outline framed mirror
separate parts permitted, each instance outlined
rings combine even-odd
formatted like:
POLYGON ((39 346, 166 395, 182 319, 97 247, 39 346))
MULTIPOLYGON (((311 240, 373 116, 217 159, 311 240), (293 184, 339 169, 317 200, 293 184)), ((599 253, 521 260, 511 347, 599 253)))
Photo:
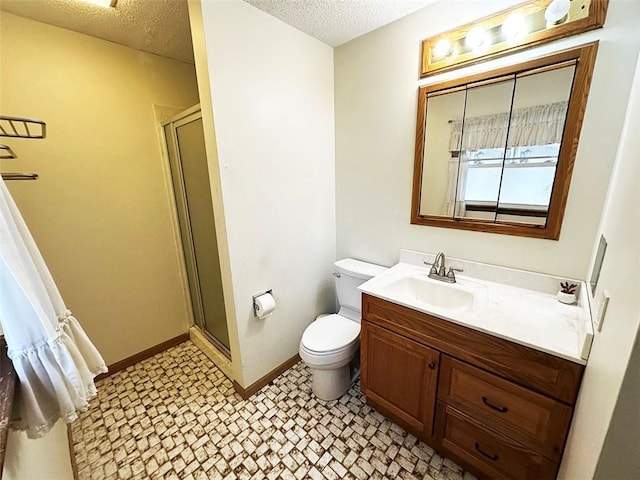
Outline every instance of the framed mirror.
POLYGON ((597 47, 597 42, 504 68, 447 82, 424 86, 419 89, 411 223, 416 224, 551 239, 559 238, 597 47))

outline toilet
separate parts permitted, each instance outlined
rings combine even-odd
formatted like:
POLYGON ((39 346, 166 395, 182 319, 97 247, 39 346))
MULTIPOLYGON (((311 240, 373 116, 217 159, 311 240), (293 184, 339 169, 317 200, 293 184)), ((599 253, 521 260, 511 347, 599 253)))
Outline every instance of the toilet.
POLYGON ((337 314, 321 315, 307 327, 302 336, 299 349, 300 357, 312 371, 312 390, 315 396, 323 400, 333 400, 343 396, 359 375, 359 341, 361 314, 361 293, 357 287, 387 268, 353 259, 343 259, 334 263, 336 270, 334 274, 338 299, 340 308, 337 314))

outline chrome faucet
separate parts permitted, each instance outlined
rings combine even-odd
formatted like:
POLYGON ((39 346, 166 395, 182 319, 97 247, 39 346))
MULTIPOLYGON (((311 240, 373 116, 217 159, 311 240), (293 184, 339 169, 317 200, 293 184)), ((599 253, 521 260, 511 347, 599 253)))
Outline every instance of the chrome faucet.
POLYGON ((439 252, 436 256, 434 262, 430 263, 423 261, 424 265, 431 265, 430 271, 427 277, 434 279, 450 283, 456 283, 455 272, 461 272, 464 270, 451 267, 447 271, 445 263, 445 255, 443 252, 439 252))

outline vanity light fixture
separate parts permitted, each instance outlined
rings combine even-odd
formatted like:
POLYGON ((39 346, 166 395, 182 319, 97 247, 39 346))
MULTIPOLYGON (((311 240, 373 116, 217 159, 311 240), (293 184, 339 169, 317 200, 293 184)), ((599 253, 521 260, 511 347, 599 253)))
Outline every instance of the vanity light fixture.
POLYGON ((115 8, 117 1, 118 0, 80 0, 83 2, 98 6, 104 8, 115 8))
POLYGON ((424 77, 483 61, 543 44, 555 40, 579 34, 602 27, 605 20, 609 0, 530 0, 522 4, 441 34, 422 40, 422 61, 420 77, 424 77))

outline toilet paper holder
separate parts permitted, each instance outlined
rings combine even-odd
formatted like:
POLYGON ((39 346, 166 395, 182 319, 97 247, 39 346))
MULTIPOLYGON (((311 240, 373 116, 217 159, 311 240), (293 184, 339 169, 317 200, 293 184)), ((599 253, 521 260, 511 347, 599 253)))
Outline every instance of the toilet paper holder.
POLYGON ((252 299, 253 313, 255 317, 258 317, 257 307, 256 303, 256 299, 261 296, 265 294, 271 294, 272 296, 272 289, 270 289, 259 293, 252 296, 252 299))

